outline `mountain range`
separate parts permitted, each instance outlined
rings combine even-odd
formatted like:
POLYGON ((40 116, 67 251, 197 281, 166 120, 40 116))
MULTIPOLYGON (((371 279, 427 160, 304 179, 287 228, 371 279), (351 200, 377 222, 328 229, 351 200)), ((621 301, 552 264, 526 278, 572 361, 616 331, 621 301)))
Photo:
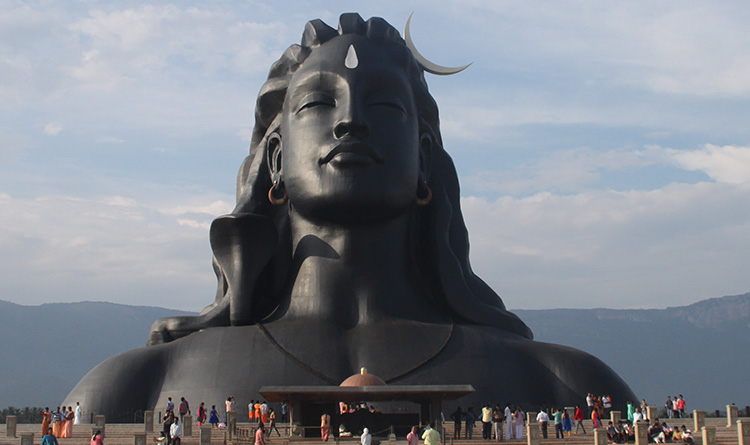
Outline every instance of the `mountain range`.
MULTIPOLYGON (((663 405, 667 395, 684 394, 689 409, 722 410, 726 404, 735 403, 742 407, 750 403, 750 387, 745 378, 750 366, 750 293, 742 295, 714 298, 686 306, 661 309, 561 309, 513 311, 533 330, 536 340, 566 345, 586 351, 600 358, 620 374, 638 396, 657 406, 663 405)), ((0 376, 0 407, 49 406, 58 404, 83 375, 105 358, 127 350, 144 346, 151 324, 159 317, 194 314, 170 309, 97 302, 61 303, 26 306, 0 300, 0 376)))

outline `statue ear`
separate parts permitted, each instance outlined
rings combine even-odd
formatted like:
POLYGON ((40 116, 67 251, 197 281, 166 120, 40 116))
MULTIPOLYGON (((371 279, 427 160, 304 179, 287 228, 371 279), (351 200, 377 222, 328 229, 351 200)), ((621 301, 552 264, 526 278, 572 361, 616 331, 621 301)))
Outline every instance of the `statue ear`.
POLYGON ((282 171, 282 145, 281 134, 274 132, 267 137, 266 144, 266 153, 268 168, 272 181, 276 182, 280 180, 282 171))
POLYGON ((419 166, 420 170, 420 174, 426 178, 429 174, 431 167, 433 143, 433 139, 429 132, 424 132, 420 134, 419 149, 419 159, 420 161, 419 166))

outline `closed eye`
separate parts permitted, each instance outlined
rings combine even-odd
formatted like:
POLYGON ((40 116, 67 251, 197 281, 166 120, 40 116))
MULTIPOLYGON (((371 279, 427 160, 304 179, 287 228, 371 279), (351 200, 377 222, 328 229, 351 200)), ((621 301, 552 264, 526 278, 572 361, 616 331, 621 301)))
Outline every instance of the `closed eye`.
POLYGON ((320 92, 314 92, 305 96, 300 102, 297 108, 297 113, 317 107, 335 107, 336 103, 335 99, 330 95, 326 93, 320 92))
POLYGON ((368 101, 368 106, 373 107, 385 107, 398 110, 403 113, 407 113, 406 108, 402 101, 396 96, 391 94, 384 94, 378 93, 370 97, 368 101))

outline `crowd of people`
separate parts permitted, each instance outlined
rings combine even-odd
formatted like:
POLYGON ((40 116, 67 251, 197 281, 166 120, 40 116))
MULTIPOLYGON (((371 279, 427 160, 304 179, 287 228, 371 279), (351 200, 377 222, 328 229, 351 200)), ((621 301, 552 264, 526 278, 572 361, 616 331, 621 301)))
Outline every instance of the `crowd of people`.
MULTIPOLYGON (((648 427, 648 440, 652 443, 670 443, 693 444, 694 440, 692 433, 685 425, 671 427, 667 422, 661 422, 657 419, 648 427)), ((611 421, 609 421, 607 432, 608 438, 611 443, 622 444, 635 441, 635 430, 632 421, 621 421, 616 425, 611 421)))
POLYGON ((454 423, 454 438, 461 438, 463 429, 463 439, 473 439, 476 422, 481 422, 481 432, 483 440, 492 440, 501 441, 504 435, 506 440, 517 438, 523 438, 523 431, 526 419, 526 414, 520 406, 516 405, 506 404, 504 408, 499 404, 495 404, 494 408, 488 403, 477 413, 471 406, 464 412, 460 406, 449 417, 454 423))
POLYGON ((48 435, 50 429, 52 434, 56 438, 69 438, 73 437, 73 426, 78 425, 82 423, 82 409, 79 403, 74 410, 72 406, 66 407, 58 407, 54 410, 50 411, 49 407, 45 407, 42 416, 42 436, 48 435))
MULTIPOLYGON (((476 424, 480 422, 482 439, 499 441, 523 438, 527 415, 520 406, 508 404, 504 406, 487 404, 475 413, 473 406, 464 411, 459 407, 449 416, 454 425, 453 438, 473 439, 476 424)), ((612 398, 608 395, 596 396, 590 393, 586 396, 587 417, 580 406, 576 406, 572 416, 567 410, 559 408, 541 409, 536 416, 542 438, 549 438, 548 428, 551 422, 557 439, 564 439, 580 432, 586 434, 584 418, 590 418, 594 428, 603 428, 602 419, 608 418, 612 407, 612 398)), ((648 419, 647 402, 643 398, 638 406, 629 401, 625 418, 616 423, 609 420, 607 430, 608 439, 613 443, 626 443, 634 440, 635 424, 642 421, 649 422, 648 435, 650 442, 692 444, 694 440, 691 431, 683 425, 674 427, 657 419, 648 419)), ((59 407, 52 411, 47 407, 42 414, 43 445, 58 445, 57 438, 72 438, 73 426, 82 423, 83 410, 79 403, 74 407, 59 407)), ((180 445, 185 415, 191 414, 190 405, 184 396, 176 407, 171 397, 168 397, 165 414, 162 418, 163 429, 155 441, 171 445, 180 445)), ((251 400, 248 406, 248 417, 251 424, 257 424, 255 435, 255 445, 265 445, 265 437, 275 432, 280 437, 280 432, 276 426, 277 414, 265 401, 251 400)), ((214 428, 224 428, 229 420, 229 412, 236 412, 236 401, 231 395, 225 402, 225 422, 221 422, 215 404, 207 411, 205 403, 201 402, 198 408, 197 421, 199 428, 207 422, 214 428)), ((407 436, 408 445, 416 445, 421 437, 427 445, 438 444, 441 438, 433 426, 426 426, 421 435, 416 425, 407 436)), ((670 419, 686 418, 686 403, 683 395, 673 397, 668 396, 665 405, 666 416, 670 419)), ((363 409, 375 413, 375 407, 360 403, 356 404, 341 402, 339 406, 340 413, 351 413, 363 409)), ((330 434, 330 416, 324 414, 321 418, 321 438, 325 442, 330 434)), ((281 421, 286 423, 288 415, 288 405, 284 402, 281 406, 281 421)), ((362 435, 362 445, 370 445, 371 437, 366 427, 362 435)), ((92 436, 92 445, 102 445, 100 436, 92 436)))

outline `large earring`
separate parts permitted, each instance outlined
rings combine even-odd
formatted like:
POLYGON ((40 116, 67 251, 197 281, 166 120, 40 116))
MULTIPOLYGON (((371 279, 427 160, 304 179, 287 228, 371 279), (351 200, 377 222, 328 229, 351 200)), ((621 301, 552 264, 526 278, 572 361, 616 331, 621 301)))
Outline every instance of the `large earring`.
POLYGON ((271 204, 276 205, 284 205, 288 200, 288 196, 286 192, 284 187, 283 180, 281 181, 275 180, 272 185, 268 192, 268 198, 271 204), (281 193, 283 195, 280 197, 276 197, 281 193))
POLYGON ((431 201, 433 196, 431 190, 427 184, 427 180, 423 180, 418 187, 416 197, 416 204, 419 206, 424 206, 428 205, 431 201))

